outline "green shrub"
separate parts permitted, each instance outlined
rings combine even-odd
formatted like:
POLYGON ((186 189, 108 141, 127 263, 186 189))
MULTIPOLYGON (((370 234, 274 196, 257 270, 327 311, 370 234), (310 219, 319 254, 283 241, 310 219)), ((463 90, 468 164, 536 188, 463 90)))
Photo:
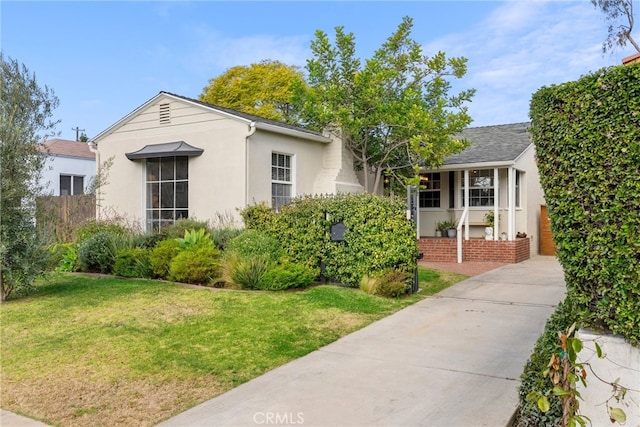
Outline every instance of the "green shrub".
POLYGON ((193 246, 212 246, 213 242, 209 233, 203 228, 198 229, 192 229, 184 231, 184 237, 176 238, 175 239, 179 244, 181 250, 183 250, 193 246))
POLYGON ((560 425, 560 420, 562 416, 562 409, 558 398, 553 397, 552 384, 549 377, 543 375, 543 371, 546 369, 552 354, 557 349, 558 337, 558 332, 566 330, 575 320, 576 313, 569 299, 558 305, 558 306, 547 322, 543 333, 539 338, 529 359, 525 365, 518 390, 520 403, 516 416, 516 421, 514 427, 534 427, 543 426, 554 427, 560 425), (544 413, 539 410, 535 402, 528 402, 526 398, 530 392, 540 392, 547 397, 550 403, 550 410, 544 413))
POLYGON ((146 248, 135 247, 133 248, 122 250, 117 253, 113 270, 116 275, 127 277, 150 278, 153 276, 153 272, 150 261, 150 250, 146 248))
POLYGON ((638 176, 640 161, 640 63, 603 69, 572 82, 540 89, 532 97, 530 115, 532 119, 531 134, 536 147, 537 161, 559 259, 564 271, 568 293, 577 304, 579 318, 584 326, 607 329, 626 338, 632 345, 640 341, 640 235, 640 180, 638 176))
POLYGON ((314 282, 314 275, 313 271, 303 265, 286 262, 272 268, 265 273, 259 281, 257 285, 258 289, 275 291, 293 288, 303 288, 308 286, 314 282))
POLYGON ((56 244, 51 249, 54 254, 51 261, 55 263, 54 271, 65 272, 71 272, 78 271, 80 267, 78 259, 78 248, 76 244, 72 243, 62 243, 56 244))
POLYGON ((131 233, 126 227, 114 221, 102 220, 91 220, 85 222, 75 230, 75 241, 78 246, 88 238, 98 233, 105 232, 115 235, 119 235, 123 236, 128 235, 131 233))
POLYGON ((277 239, 281 244, 287 257, 293 262, 304 265, 319 276, 321 262, 325 265, 324 276, 350 286, 358 286, 361 278, 370 271, 377 271, 389 268, 408 273, 413 271, 418 250, 413 226, 406 218, 406 203, 403 199, 382 197, 371 194, 362 193, 314 197, 303 197, 295 199, 276 214, 263 205, 250 206, 241 212, 247 228, 259 230, 277 239), (346 226, 345 241, 330 241, 330 225, 341 221, 346 226))
POLYGON ((219 251, 211 245, 192 245, 180 251, 172 260, 170 264, 170 272, 172 277, 177 281, 181 282, 203 284, 208 282, 219 275, 220 271, 219 251))
POLYGON ((222 261, 222 276, 224 281, 241 287, 245 289, 257 289, 264 276, 274 264, 264 257, 243 257, 236 253, 228 253, 222 261))
POLYGON ((153 249, 159 241, 164 240, 162 234, 158 233, 139 233, 132 236, 132 247, 139 247, 144 248, 153 249))
POLYGON ((196 230, 203 229, 207 232, 211 231, 210 230, 209 221, 204 221, 198 220, 194 218, 181 218, 176 221, 172 224, 168 226, 163 228, 159 234, 162 236, 162 240, 172 238, 183 238, 186 231, 191 230, 196 230))
POLYGON ((262 258, 269 262, 275 263, 279 261, 283 254, 282 246, 276 238, 255 230, 247 230, 231 240, 227 247, 227 252, 236 253, 242 258, 262 258))
POLYGON ((272 234, 275 230, 276 225, 275 224, 277 214, 269 207, 264 203, 260 203, 254 205, 248 206, 240 212, 246 228, 249 229, 260 230, 269 234, 272 234))
POLYGON ((367 275, 363 276, 360 282, 360 289, 364 292, 373 295, 385 297, 398 297, 406 294, 409 288, 409 284, 408 282, 411 277, 409 274, 391 269, 388 269, 371 276, 367 275))
POLYGON ((78 251, 78 259, 80 266, 80 270, 86 272, 93 272, 109 274, 113 272, 116 255, 119 251, 130 247, 130 240, 126 235, 118 234, 107 231, 101 231, 84 240, 79 246, 78 251))
POLYGON ((230 241, 244 232, 244 230, 240 228, 234 227, 219 227, 221 228, 216 228, 211 231, 211 237, 214 244, 220 251, 226 250, 228 245, 230 241))
POLYGON ((171 280, 170 269, 171 262, 176 255, 178 254, 180 245, 173 237, 169 239, 158 242, 151 252, 150 257, 150 262, 153 273, 158 277, 171 280))

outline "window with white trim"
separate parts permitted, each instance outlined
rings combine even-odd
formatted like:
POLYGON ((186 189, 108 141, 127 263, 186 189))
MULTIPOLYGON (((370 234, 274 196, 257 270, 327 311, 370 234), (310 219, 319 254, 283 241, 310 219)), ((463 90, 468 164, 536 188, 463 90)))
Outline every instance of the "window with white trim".
MULTIPOLYGON (((495 189, 494 184, 494 173, 493 169, 483 169, 481 170, 473 170, 469 172, 469 206, 473 207, 477 206, 488 207, 494 206, 494 193, 495 189)), ((464 193, 464 179, 461 179, 461 206, 465 206, 464 193)))
POLYGON ((272 152, 272 163, 271 167, 272 173, 272 208, 277 211, 280 207, 290 203, 293 191, 292 170, 292 156, 290 155, 280 153, 272 152))
POLYGON ((61 196, 68 195, 80 195, 84 194, 84 176, 72 175, 65 175, 61 174, 59 180, 59 187, 61 196))
POLYGON ((441 182, 440 173, 426 173, 424 174, 420 174, 420 181, 419 204, 419 208, 440 208, 441 198, 441 182))
POLYGON ((146 162, 146 222, 148 231, 158 231, 179 219, 188 217, 188 156, 178 156, 176 157, 148 158, 146 162))
MULTIPOLYGON (((521 205, 521 174, 523 173, 517 170, 515 172, 515 207, 520 209, 521 205)), ((509 201, 510 193, 511 192, 507 191, 507 202, 509 205, 509 201)))

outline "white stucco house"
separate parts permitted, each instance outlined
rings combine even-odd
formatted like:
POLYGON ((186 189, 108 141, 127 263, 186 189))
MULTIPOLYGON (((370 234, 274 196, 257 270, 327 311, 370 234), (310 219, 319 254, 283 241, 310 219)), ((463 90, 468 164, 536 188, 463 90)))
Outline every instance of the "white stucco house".
MULTIPOLYGON (((112 162, 105 185, 100 188, 97 196, 99 217, 114 213, 139 222, 146 230, 156 230, 182 217, 213 221, 221 214, 239 218, 238 209, 262 201, 276 209, 297 196, 365 191, 354 168, 353 158, 339 138, 217 106, 167 92, 161 92, 92 139, 90 144, 98 155, 98 163, 112 162)), ((499 219, 496 225, 494 246, 502 243, 502 232, 506 233, 506 241, 513 242, 514 251, 528 256, 537 253, 537 244, 528 244, 539 235, 539 210, 544 201, 538 178, 533 145, 527 131, 528 123, 468 128, 460 135, 472 143, 464 152, 447 158, 441 168, 422 171, 422 188, 419 194, 419 237, 435 236, 435 222, 447 219, 462 219, 461 233, 472 242, 484 241, 484 214, 492 210, 499 219), (527 234, 526 245, 516 237, 518 232, 527 234)), ((487 252, 506 252, 502 248, 481 250, 487 252)), ((439 249, 425 248, 430 253, 441 253, 439 249)))
MULTIPOLYGON (((500 242, 518 242, 520 253, 526 250, 519 246, 527 246, 528 256, 539 254, 540 218, 541 207, 545 204, 543 191, 540 184, 535 155, 535 147, 528 132, 529 123, 517 123, 465 129, 460 136, 470 142, 470 146, 462 152, 445 159, 442 166, 436 169, 425 169, 421 176, 422 189, 419 196, 419 224, 420 236, 430 237, 435 235, 437 221, 452 220, 458 223, 461 239, 484 239, 486 223, 484 217, 486 213, 493 212, 496 219, 492 238, 495 243, 469 242, 467 252, 471 257, 472 245, 493 246, 496 252, 504 251, 506 247, 499 247, 500 242), (526 235, 526 240, 516 237, 526 235)), ((424 251, 430 251, 425 242, 424 251)))
POLYGON ((110 159, 112 164, 108 172, 108 183, 99 189, 98 216, 113 212, 139 222, 148 230, 158 229, 182 217, 213 220, 220 214, 238 217, 238 208, 264 201, 275 209, 299 195, 364 191, 353 169, 353 159, 338 139, 305 129, 216 106, 167 92, 161 92, 92 139, 89 143, 97 153, 99 163, 110 159))
POLYGON ((59 139, 51 139, 42 144, 41 149, 46 155, 46 160, 42 171, 40 183, 43 187, 46 194, 57 196, 85 194, 88 187, 94 179, 96 171, 96 164, 95 153, 91 151, 88 143, 59 139))

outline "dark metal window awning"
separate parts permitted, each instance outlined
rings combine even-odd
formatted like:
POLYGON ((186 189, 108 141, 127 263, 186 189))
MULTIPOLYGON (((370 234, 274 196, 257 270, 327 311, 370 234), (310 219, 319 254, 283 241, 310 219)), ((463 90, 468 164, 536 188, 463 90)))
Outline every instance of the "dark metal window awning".
POLYGON ((124 154, 130 160, 165 157, 182 156, 198 156, 202 154, 204 150, 196 147, 194 147, 183 141, 178 141, 166 143, 145 145, 144 147, 134 152, 124 154))

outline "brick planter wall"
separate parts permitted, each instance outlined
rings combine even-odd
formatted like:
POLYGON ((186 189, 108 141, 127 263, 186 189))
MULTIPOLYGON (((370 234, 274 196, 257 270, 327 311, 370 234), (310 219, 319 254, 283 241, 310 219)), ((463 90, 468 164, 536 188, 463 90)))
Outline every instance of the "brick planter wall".
MULTIPOLYGON (((511 241, 499 240, 495 241, 480 239, 463 240, 463 261, 490 262, 518 263, 530 258, 530 238, 524 238, 511 241)), ((419 250, 424 254, 424 261, 445 262, 457 262, 457 238, 421 238, 418 241, 419 250)))

